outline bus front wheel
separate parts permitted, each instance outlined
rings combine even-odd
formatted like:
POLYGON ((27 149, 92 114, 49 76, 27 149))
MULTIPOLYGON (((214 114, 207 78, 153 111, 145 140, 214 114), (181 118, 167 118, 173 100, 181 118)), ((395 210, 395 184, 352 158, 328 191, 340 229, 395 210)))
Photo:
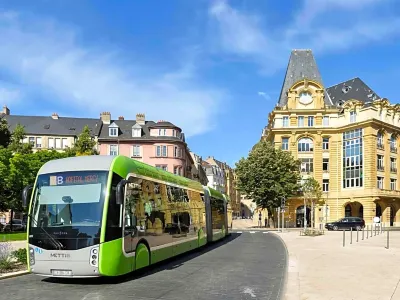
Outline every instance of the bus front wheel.
POLYGON ((135 270, 140 269, 150 265, 150 253, 149 249, 147 245, 143 243, 139 243, 136 249, 136 256, 135 261, 136 259, 136 265, 135 270))

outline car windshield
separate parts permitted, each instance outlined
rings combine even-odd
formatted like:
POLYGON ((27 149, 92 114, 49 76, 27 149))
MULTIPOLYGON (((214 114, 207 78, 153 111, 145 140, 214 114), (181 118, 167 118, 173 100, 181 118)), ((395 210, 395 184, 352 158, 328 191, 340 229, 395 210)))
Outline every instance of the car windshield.
POLYGON ((85 171, 68 172, 40 175, 34 192, 31 227, 59 227, 70 226, 77 227, 92 226, 99 227, 101 222, 103 205, 107 181, 108 172, 103 172, 95 171, 91 172, 85 171))

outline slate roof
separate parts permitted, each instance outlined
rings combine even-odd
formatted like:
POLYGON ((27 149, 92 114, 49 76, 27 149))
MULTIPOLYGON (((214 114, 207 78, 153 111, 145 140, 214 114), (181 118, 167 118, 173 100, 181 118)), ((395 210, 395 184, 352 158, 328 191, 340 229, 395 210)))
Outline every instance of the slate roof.
POLYGON ((167 127, 172 128, 176 128, 180 130, 180 128, 169 122, 160 122, 156 123, 153 121, 146 121, 144 125, 140 125, 142 129, 142 137, 132 137, 132 128, 133 126, 137 127, 135 120, 111 120, 111 124, 104 124, 99 136, 99 142, 100 140, 139 141, 155 141, 153 140, 162 141, 176 141, 185 142, 185 138, 184 133, 181 133, 182 139, 177 137, 169 136, 150 136, 150 128, 163 128, 167 127), (109 136, 109 131, 107 127, 114 123, 119 126, 119 133, 118 137, 109 136), (162 123, 160 127, 156 125, 162 123))
POLYGON ((58 119, 54 119, 50 116, 33 116, 11 115, 6 115, 2 114, 0 117, 6 119, 8 123, 10 131, 13 131, 18 124, 19 124, 25 127, 26 134, 39 135, 66 136, 78 136, 86 125, 88 125, 93 136, 98 136, 102 126, 101 119, 83 118, 59 117, 58 119))
POLYGON ((340 106, 342 104, 346 101, 351 99, 355 99, 361 101, 365 103, 371 102, 380 98, 369 86, 358 77, 345 81, 330 87, 326 89, 327 92, 334 105, 340 106))
MULTIPOLYGON (((277 106, 284 107, 288 103, 287 93, 293 84, 300 80, 307 79, 315 81, 323 85, 323 82, 319 71, 313 54, 310 49, 294 49, 291 53, 286 71, 285 76, 277 106)), ((332 105, 328 95, 325 91, 325 103, 328 105, 332 105)))

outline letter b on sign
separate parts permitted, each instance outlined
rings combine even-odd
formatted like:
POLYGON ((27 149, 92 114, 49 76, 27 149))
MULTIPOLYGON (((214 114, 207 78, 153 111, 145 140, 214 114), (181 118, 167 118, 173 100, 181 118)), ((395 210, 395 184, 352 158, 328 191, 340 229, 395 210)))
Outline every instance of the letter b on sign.
POLYGON ((63 183, 63 177, 61 176, 57 176, 57 185, 62 185, 63 183))

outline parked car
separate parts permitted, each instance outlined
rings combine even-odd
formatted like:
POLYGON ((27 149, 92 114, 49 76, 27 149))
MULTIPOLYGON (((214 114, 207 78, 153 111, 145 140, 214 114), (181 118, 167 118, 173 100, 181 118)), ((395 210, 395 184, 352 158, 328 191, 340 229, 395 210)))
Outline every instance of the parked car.
MULTIPOLYGON (((15 231, 25 231, 26 229, 26 223, 25 223, 20 219, 13 219, 12 222, 12 230, 15 231)), ((4 227, 3 231, 6 232, 10 232, 11 230, 11 225, 10 227, 11 222, 8 222, 4 227)))
POLYGON ((351 228, 356 230, 360 230, 365 227, 365 222, 362 218, 358 217, 345 217, 337 221, 328 223, 324 227, 329 230, 350 230, 351 228))

